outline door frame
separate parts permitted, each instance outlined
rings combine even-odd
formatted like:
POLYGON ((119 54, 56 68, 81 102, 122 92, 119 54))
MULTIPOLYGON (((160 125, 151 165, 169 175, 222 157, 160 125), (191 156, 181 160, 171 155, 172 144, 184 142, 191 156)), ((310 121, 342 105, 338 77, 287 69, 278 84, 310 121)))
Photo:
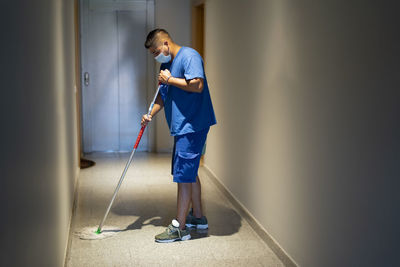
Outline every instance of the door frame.
POLYGON ((191 39, 192 47, 202 56, 203 60, 204 61, 205 61, 205 57, 204 59, 205 53, 204 39, 205 31, 205 0, 192 0, 192 18, 191 23, 192 21, 191 30, 191 39))
POLYGON ((76 109, 77 131, 77 142, 78 150, 77 148, 78 154, 78 165, 81 169, 81 157, 83 156, 82 149, 81 122, 82 124, 81 117, 81 87, 80 74, 81 70, 80 55, 80 0, 74 0, 74 14, 75 46, 75 89, 76 109))
MULTIPOLYGON (((79 158, 84 157, 83 148, 83 129, 82 125, 83 117, 82 107, 83 105, 82 98, 84 78, 83 59, 82 52, 85 49, 82 44, 83 20, 88 18, 88 14, 85 14, 84 9, 84 2, 88 2, 91 0, 75 0, 75 7, 76 39, 75 43, 76 51, 76 82, 77 94, 76 98, 77 100, 76 105, 78 124, 78 144, 79 158)), ((104 0, 100 3, 105 3, 109 2, 111 4, 118 5, 117 9, 109 7, 114 10, 125 10, 133 7, 139 3, 141 4, 146 3, 146 32, 150 31, 154 28, 155 22, 155 0, 104 0)), ((144 52, 146 52, 146 92, 147 106, 150 104, 154 94, 157 83, 155 74, 156 72, 156 66, 154 62, 154 58, 144 48, 144 52)), ((148 139, 147 151, 153 152, 155 149, 155 122, 153 127, 146 127, 148 128, 145 134, 147 135, 148 139)), ((145 35, 143 38, 143 44, 145 40, 145 35)), ((148 112, 145 109, 143 113, 148 112)))

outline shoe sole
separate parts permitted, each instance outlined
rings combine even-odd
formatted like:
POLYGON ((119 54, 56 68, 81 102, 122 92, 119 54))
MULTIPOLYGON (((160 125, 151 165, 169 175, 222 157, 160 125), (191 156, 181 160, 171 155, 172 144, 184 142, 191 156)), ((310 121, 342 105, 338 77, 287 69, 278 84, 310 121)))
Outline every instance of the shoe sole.
POLYGON ((184 224, 186 225, 186 227, 192 228, 203 229, 201 230, 205 229, 208 229, 208 224, 198 225, 188 224, 184 224))
POLYGON ((189 233, 188 235, 181 237, 183 238, 179 238, 164 240, 157 240, 157 239, 154 241, 161 243, 169 243, 180 240, 183 241, 185 241, 191 239, 191 235, 189 233))

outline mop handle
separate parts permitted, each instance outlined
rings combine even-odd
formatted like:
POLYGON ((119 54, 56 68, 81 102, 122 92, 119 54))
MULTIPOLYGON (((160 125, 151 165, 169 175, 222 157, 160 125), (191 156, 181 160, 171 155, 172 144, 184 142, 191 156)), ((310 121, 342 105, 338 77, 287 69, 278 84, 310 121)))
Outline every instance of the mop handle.
MULTIPOLYGON (((158 94, 161 84, 160 82, 157 89, 157 90, 152 101, 147 114, 147 117, 149 117, 153 108, 154 104, 158 94)), ((138 146, 142 136, 145 130, 146 126, 147 125, 143 125, 139 133, 134 146, 134 149, 137 149, 138 146)))
POLYGON ((137 149, 138 146, 144 131, 146 127, 146 125, 143 125, 141 128, 141 129, 138 136, 136 140, 136 142, 134 146, 134 149, 137 149))
MULTIPOLYGON (((133 158, 133 156, 139 143, 144 131, 146 127, 147 126, 142 126, 133 149, 132 151, 129 159, 121 176, 117 186, 115 190, 111 200, 106 211, 102 220, 99 225, 98 230, 94 233, 100 234, 104 223, 115 199, 119 189, 122 183, 126 173, 133 158)), ((151 111, 153 107, 161 85, 159 82, 158 87, 152 102, 151 103, 147 116, 149 116, 151 111)))

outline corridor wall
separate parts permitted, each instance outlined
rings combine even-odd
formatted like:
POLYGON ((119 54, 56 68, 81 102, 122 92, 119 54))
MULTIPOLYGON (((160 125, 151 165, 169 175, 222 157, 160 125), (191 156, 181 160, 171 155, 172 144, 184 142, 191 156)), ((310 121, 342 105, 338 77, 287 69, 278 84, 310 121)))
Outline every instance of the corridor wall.
POLYGON ((0 183, 2 210, 0 222, 0 266, 63 266, 66 252, 73 201, 74 184, 79 170, 78 165, 75 82, 74 0, 45 0, 27 1, 3 1, 2 6, 1 27, 3 35, 1 47, 2 61, 1 129, 1 175, 0 183))
POLYGON ((396 25, 398 4, 392 1, 363 1, 215 0, 205 0, 205 42, 206 72, 218 123, 211 128, 207 142, 205 165, 260 224, 291 258, 300 266, 397 266, 400 262, 395 252, 400 234, 400 216, 398 211, 399 195, 400 124, 399 59, 400 36, 396 25))

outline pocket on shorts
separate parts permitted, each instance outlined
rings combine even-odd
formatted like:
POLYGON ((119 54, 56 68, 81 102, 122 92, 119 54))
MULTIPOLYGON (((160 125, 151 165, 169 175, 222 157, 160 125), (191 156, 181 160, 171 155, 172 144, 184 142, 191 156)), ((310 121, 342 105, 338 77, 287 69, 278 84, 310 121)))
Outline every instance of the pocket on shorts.
POLYGON ((200 155, 200 153, 196 153, 184 152, 178 151, 178 156, 181 158, 191 160, 189 159, 194 159, 200 155))
POLYGON ((182 152, 178 151, 177 155, 178 155, 176 172, 175 174, 176 176, 181 177, 185 179, 195 179, 197 175, 199 165, 200 157, 200 153, 198 153, 182 152))

